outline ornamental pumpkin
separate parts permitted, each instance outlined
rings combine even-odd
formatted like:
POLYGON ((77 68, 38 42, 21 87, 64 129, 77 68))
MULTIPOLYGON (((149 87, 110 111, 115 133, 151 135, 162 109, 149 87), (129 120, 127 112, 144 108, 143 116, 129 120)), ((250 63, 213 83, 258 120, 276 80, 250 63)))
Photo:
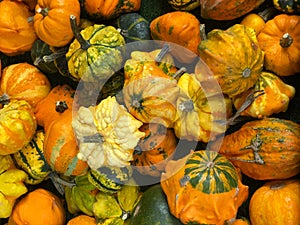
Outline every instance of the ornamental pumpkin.
POLYGON ((24 100, 12 100, 0 110, 0 155, 5 155, 12 154, 18 151, 24 147, 30 142, 34 135, 36 131, 37 125, 36 120, 34 115, 34 111, 30 104, 24 100))
POLYGON ((82 0, 82 5, 84 9, 87 13, 88 15, 97 20, 107 20, 115 18, 119 16, 120 14, 125 13, 134 12, 140 10, 141 0, 117 0, 113 1, 97 0, 99 1, 91 0, 82 0))
POLYGON ((166 167, 166 172, 162 174, 161 181, 161 185, 163 190, 166 195, 170 211, 176 218, 180 219, 183 224, 211 224, 222 225, 226 222, 230 221, 235 218, 239 207, 248 197, 248 187, 242 184, 237 170, 228 159, 215 151, 205 150, 197 150, 178 160, 169 161, 166 167))
POLYGON ((162 172, 165 170, 165 166, 168 161, 172 159, 175 153, 176 148, 177 144, 177 139, 173 129, 164 127, 163 125, 159 124, 149 123, 151 124, 144 124, 138 129, 146 134, 141 138, 135 148, 133 158, 132 164, 137 171, 142 174, 156 177, 160 177, 162 172))
POLYGON ((77 156, 79 150, 73 128, 72 127, 73 112, 70 110, 68 110, 56 119, 52 121, 45 132, 44 149, 44 155, 47 162, 53 171, 68 177, 69 176, 77 176, 86 173, 88 168, 88 164, 77 156))
POLYGON ((240 115, 245 116, 250 116, 254 118, 260 118, 270 116, 276 113, 285 112, 288 108, 289 102, 294 96, 296 91, 294 87, 283 82, 279 77, 272 73, 268 72, 262 72, 261 75, 253 87, 247 91, 233 98, 233 103, 236 108, 240 108, 246 99, 248 95, 252 92, 258 92, 263 91, 263 94, 254 99, 250 106, 245 109, 240 115))
POLYGON ((252 225, 265 225, 263 224, 274 225, 282 224, 289 225, 294 225, 299 224, 300 218, 300 179, 288 179, 286 180, 282 180, 270 181, 266 183, 255 191, 250 200, 249 209, 249 214, 252 225))
POLYGON ((174 120, 176 115, 176 111, 175 102, 179 94, 179 90, 176 79, 173 78, 168 75, 153 61, 127 60, 124 67, 125 74, 125 82, 123 90, 124 102, 129 112, 136 118, 144 123, 160 123, 167 127, 173 127, 174 120), (132 75, 126 75, 128 72, 132 75), (127 81, 126 77, 129 77, 127 81))
POLYGON ((28 145, 27 145, 19 151, 12 155, 15 162, 17 166, 26 172, 27 176, 24 182, 33 185, 38 184, 47 179, 51 171, 50 167, 47 163, 44 156, 44 142, 45 134, 43 130, 38 130, 28 145))
POLYGON ((300 130, 300 125, 292 121, 283 119, 267 117, 262 119, 246 122, 241 128, 234 132, 225 136, 224 138, 217 139, 217 141, 211 144, 211 149, 212 149, 227 157, 235 166, 239 167, 244 174, 254 179, 260 180, 283 179, 289 178, 298 174, 300 170, 300 142, 299 138, 300 130))
POLYGON ((67 225, 97 225, 96 220, 95 218, 87 215, 81 214, 83 215, 79 215, 74 217, 68 221, 67 225))
POLYGON ((190 62, 195 59, 198 53, 198 46, 201 42, 200 29, 200 22, 197 17, 192 14, 188 12, 179 11, 175 11, 164 14, 156 18, 150 23, 150 27, 151 35, 154 40, 160 40, 174 43, 179 45, 191 51, 192 52, 186 51, 183 52, 179 50, 173 49, 174 54, 173 55, 181 61, 184 62, 190 62))
POLYGON ((17 1, 12 1, 6 0, 0 2, 0 16, 1 14, 0 23, 0 52, 10 56, 23 54, 25 52, 31 49, 32 45, 37 38, 34 29, 32 22, 28 22, 28 18, 34 15, 29 9, 23 2, 17 1))
MULTIPOLYGON (((264 52, 259 47, 255 31, 252 29, 240 24, 235 24, 226 30, 214 29, 207 34, 207 39, 201 41, 198 49, 198 53, 200 57, 210 69, 214 78, 218 81, 222 91, 230 97, 236 96, 252 87, 255 83, 260 75, 263 68, 264 56, 264 52)), ((201 81, 201 77, 197 78, 201 81)), ((197 71, 194 72, 198 75, 197 71)))
POLYGON ((183 11, 189 11, 194 9, 200 6, 200 0, 168 0, 168 2, 172 7, 173 8, 176 10, 183 11))
POLYGON ((75 90, 67 84, 62 84, 64 85, 58 85, 52 88, 46 97, 39 102, 38 103, 35 108, 35 114, 37 122, 37 124, 43 127, 45 131, 47 130, 52 121, 56 120, 57 119, 63 115, 65 111, 72 111, 73 107, 74 98, 75 90))
POLYGON ((229 0, 200 0, 201 11, 201 15, 204 19, 221 20, 232 20, 240 17, 244 15, 253 10, 262 4, 265 0, 238 0, 240 1, 234 0, 235 1, 229 0))
POLYGON ((264 28, 260 33, 257 38, 260 48, 265 52, 264 65, 266 69, 271 71, 280 76, 286 76, 293 75, 300 72, 300 48, 299 44, 300 28, 300 16, 295 15, 279 14, 272 19, 267 22, 264 28))
POLYGON ((75 23, 79 24, 80 11, 80 4, 78 0, 38 0, 35 8, 34 23, 34 29, 36 33, 39 38, 50 46, 59 47, 65 46, 71 42, 74 36, 71 28, 69 19, 70 15, 74 15, 77 18, 75 23))
POLYGON ((298 0, 273 0, 273 6, 278 10, 284 13, 295 13, 300 12, 300 4, 298 0))
POLYGON ((40 71, 37 67, 25 62, 22 63, 12 64, 4 68, 1 75, 0 82, 0 92, 4 95, 6 95, 8 99, 21 100, 26 100, 34 109, 37 103, 47 96, 50 91, 51 87, 50 83, 46 75, 40 71))
POLYGON ((86 82, 93 82, 99 80, 106 80, 122 67, 121 66, 123 59, 123 53, 122 46, 125 45, 125 41, 122 35, 118 32, 116 28, 112 26, 107 26, 103 24, 95 24, 80 31, 78 26, 76 24, 76 17, 71 15, 70 20, 75 39, 70 45, 69 49, 66 55, 69 71, 74 80, 79 80, 81 79, 86 82))
POLYGON ((53 193, 47 190, 42 188, 38 188, 30 192, 16 204, 10 217, 7 225, 21 225, 25 224, 32 225, 40 225, 44 224, 53 225, 64 225, 66 220, 66 215, 64 209, 62 200, 57 196, 53 193))
MULTIPOLYGON (((209 87, 208 83, 200 83, 194 74, 184 73, 178 80, 178 85, 180 89, 180 95, 177 100, 176 103, 177 108, 176 119, 174 123, 174 129, 176 136, 180 139, 185 139, 191 141, 198 141, 207 142, 215 139, 217 135, 223 134, 227 128, 226 121, 232 113, 232 101, 228 97, 223 95, 220 89, 209 90, 208 87, 209 87), (225 123, 221 123, 222 120, 225 123)), ((215 85, 212 81, 210 86, 219 85, 215 80, 215 85)))

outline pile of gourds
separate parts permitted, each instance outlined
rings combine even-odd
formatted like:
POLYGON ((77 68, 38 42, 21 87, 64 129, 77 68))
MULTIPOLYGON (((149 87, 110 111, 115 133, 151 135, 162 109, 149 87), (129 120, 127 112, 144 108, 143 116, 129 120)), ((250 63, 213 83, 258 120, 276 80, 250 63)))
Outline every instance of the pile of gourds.
POLYGON ((90 0, 1 0, 0 6, 0 224, 15 225, 66 225, 204 224, 227 225, 249 224, 256 225, 300 225, 300 116, 296 106, 299 102, 300 50, 300 3, 295 0, 249 0, 240 1, 218 0, 124 0, 98 1, 90 0))

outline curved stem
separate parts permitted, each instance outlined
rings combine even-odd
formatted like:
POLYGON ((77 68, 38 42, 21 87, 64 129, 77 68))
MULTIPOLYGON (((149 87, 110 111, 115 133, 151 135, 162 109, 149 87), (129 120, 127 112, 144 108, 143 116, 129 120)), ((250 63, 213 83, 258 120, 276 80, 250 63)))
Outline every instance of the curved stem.
POLYGON ((266 22, 275 14, 276 10, 274 7, 269 7, 264 10, 258 13, 257 14, 266 22))
POLYGON ((83 50, 87 50, 91 45, 90 45, 89 41, 85 40, 81 34, 80 32, 80 28, 77 26, 76 17, 77 16, 72 15, 71 14, 70 19, 71 28, 75 38, 77 39, 80 44, 80 45, 83 50))
POLYGON ((290 46, 293 42, 293 39, 289 33, 286 33, 281 37, 280 42, 281 47, 286 48, 290 46))
POLYGON ((200 34, 201 40, 206 40, 207 38, 205 27, 205 24, 201 24, 200 27, 200 34))
POLYGON ((66 102, 64 101, 57 101, 55 107, 56 112, 62 113, 68 109, 68 106, 66 102))

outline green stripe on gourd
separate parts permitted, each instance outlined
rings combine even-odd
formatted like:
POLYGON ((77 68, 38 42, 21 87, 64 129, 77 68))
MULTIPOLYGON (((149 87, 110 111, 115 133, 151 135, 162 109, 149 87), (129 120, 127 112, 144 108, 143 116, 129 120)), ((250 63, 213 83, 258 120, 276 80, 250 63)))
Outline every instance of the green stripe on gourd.
POLYGON ((185 181, 190 183, 193 187, 205 193, 209 194, 213 194, 227 192, 233 189, 238 187, 238 174, 235 168, 231 162, 227 160, 227 158, 213 151, 198 151, 191 155, 191 157, 186 161, 185 170, 185 175, 182 181, 183 182, 185 181))

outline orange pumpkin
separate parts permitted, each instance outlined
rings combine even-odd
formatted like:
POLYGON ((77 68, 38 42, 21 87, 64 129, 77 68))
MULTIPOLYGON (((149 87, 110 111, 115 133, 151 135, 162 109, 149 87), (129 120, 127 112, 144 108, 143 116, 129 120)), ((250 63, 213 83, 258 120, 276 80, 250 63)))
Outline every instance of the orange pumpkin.
POLYGON ((80 4, 78 0, 38 0, 35 8, 34 23, 34 29, 37 35, 40 39, 46 43, 51 46, 57 47, 61 47, 67 45, 73 39, 73 34, 70 23, 70 15, 74 15, 77 19, 76 20, 78 26, 80 19, 80 4))
POLYGON ((68 221, 67 225, 97 225, 96 220, 94 217, 91 217, 87 215, 81 214, 83 215, 79 215, 75 217, 68 221))
POLYGON ((267 22, 257 38, 260 48, 265 52, 264 65, 266 69, 271 71, 278 75, 282 76, 286 76, 293 75, 300 72, 300 42, 299 38, 300 34, 300 16, 294 15, 280 14, 275 17, 267 22))
POLYGON ((229 225, 250 225, 250 222, 247 220, 249 219, 247 219, 243 217, 244 218, 239 218, 234 220, 233 222, 228 224, 229 225))
POLYGON ((51 89, 51 90, 46 97, 39 102, 38 103, 35 108, 35 115, 37 120, 37 124, 43 127, 45 131, 46 131, 51 122, 55 120, 61 116, 66 111, 72 111, 75 91, 69 85, 65 84, 61 85, 58 85, 51 89))
POLYGON ((141 1, 142 0, 116 0, 110 1, 100 0, 94 1, 96 0, 83 0, 83 6, 85 10, 88 14, 96 19, 100 20, 103 19, 107 20, 108 19, 112 19, 117 17, 122 13, 138 11, 140 9, 141 1))
POLYGON ((50 83, 46 75, 41 72, 38 68, 28 63, 24 62, 22 63, 12 64, 4 68, 1 75, 0 86, 0 91, 9 99, 22 100, 26 100, 34 108, 38 102, 47 96, 50 91, 51 87, 50 83))
POLYGON ((51 122, 45 133, 44 148, 44 155, 47 162, 53 170, 57 172, 66 176, 75 176, 84 174, 88 168, 88 164, 84 161, 78 159, 77 154, 79 153, 79 149, 77 144, 75 135, 72 126, 73 112, 70 110, 68 110, 59 117, 51 122))
POLYGON ((151 123, 149 124, 143 124, 139 129, 140 131, 145 133, 145 136, 141 138, 136 147, 134 152, 132 165, 133 164, 136 170, 143 174, 159 177, 164 170, 167 162, 172 158, 176 148, 177 144, 177 140, 173 129, 167 128, 160 124, 151 123))
POLYGON ((33 23, 28 21, 29 17, 33 16, 33 13, 28 9, 27 5, 22 2, 5 0, 0 2, 0 52, 11 56, 14 55, 19 55, 31 49, 32 46, 37 37, 34 30, 33 23))
POLYGON ((249 206, 249 212, 250 220, 252 225, 277 225, 281 224, 288 225, 300 225, 300 180, 292 179, 287 180, 281 180, 271 181, 266 183, 255 191, 251 198, 249 206))
POLYGON ((254 179, 260 180, 281 179, 286 179, 298 174, 300 170, 300 125, 292 121, 276 118, 266 118, 245 123, 240 129, 219 139, 210 145, 213 150, 218 151, 225 156, 246 175, 254 179))
POLYGON ((201 11, 201 15, 204 19, 223 20, 230 20, 238 18, 246 14, 254 9, 263 3, 266 0, 200 0, 201 11))
POLYGON ((43 224, 52 225, 65 225, 66 217, 62 201, 60 198, 53 193, 45 189, 39 188, 30 192, 23 198, 18 202, 16 204, 9 219, 8 225, 45 225, 43 224))

